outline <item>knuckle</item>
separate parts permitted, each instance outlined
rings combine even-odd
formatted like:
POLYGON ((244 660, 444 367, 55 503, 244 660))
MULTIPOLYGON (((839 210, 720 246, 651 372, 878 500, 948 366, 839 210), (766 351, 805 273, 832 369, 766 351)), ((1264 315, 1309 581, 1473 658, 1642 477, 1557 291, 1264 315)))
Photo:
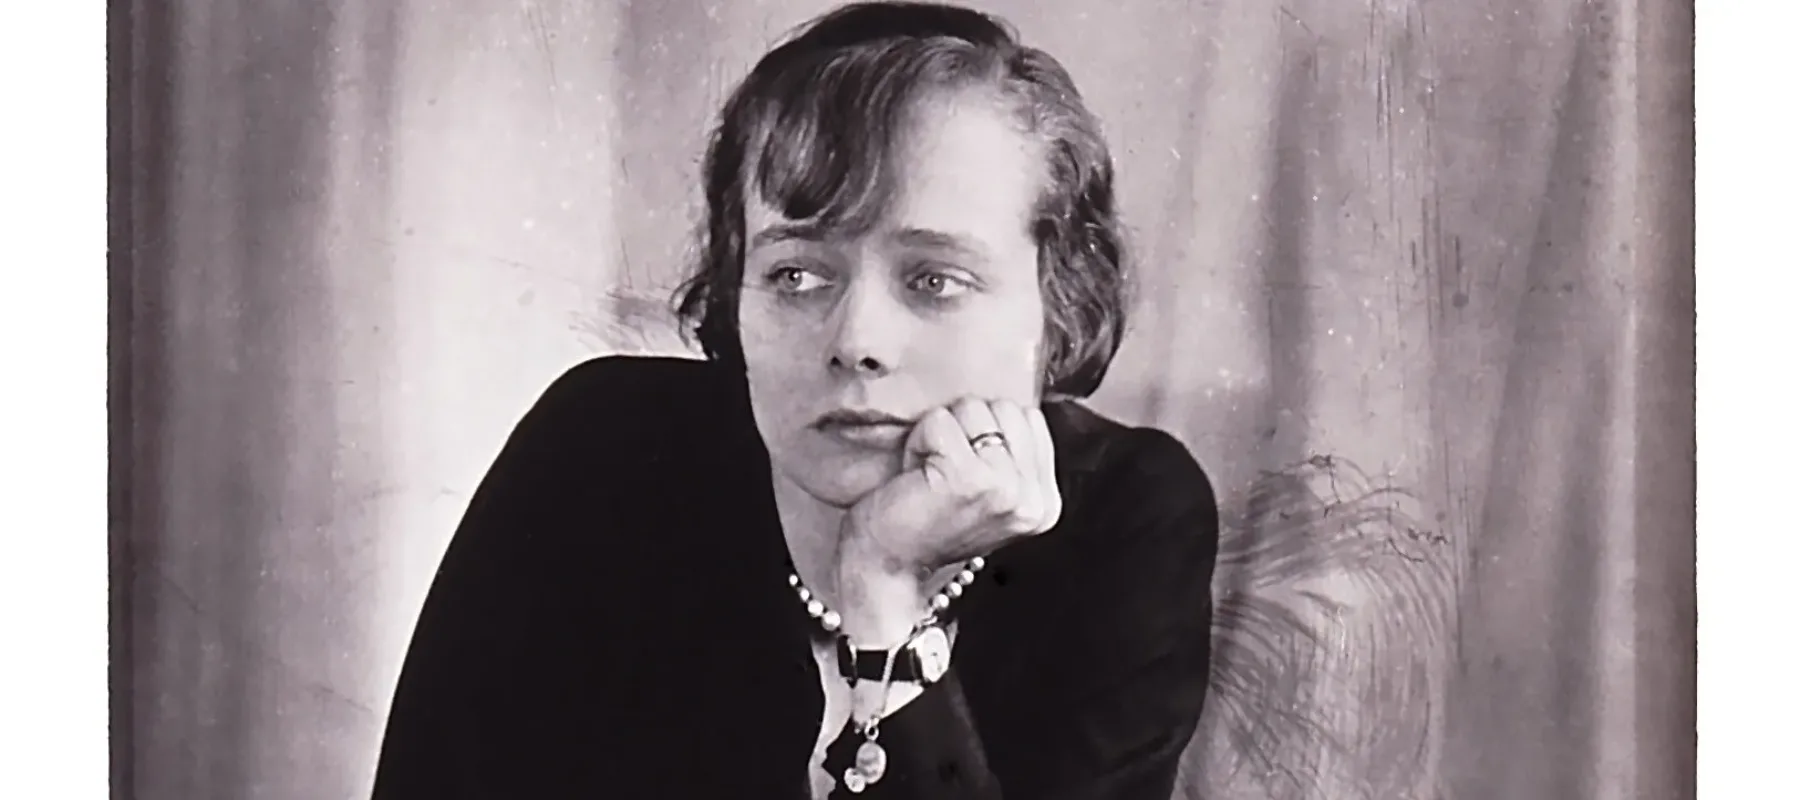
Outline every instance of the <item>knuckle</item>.
POLYGON ((1021 532, 1033 532, 1039 530, 1042 526, 1042 514, 1034 513, 1028 509, 1022 509, 1013 515, 1012 522, 1015 529, 1021 532))
POLYGON ((989 481, 982 493, 982 501, 987 512, 992 515, 1012 515, 1019 506, 1017 488, 1003 481, 989 481))
POLYGON ((1059 492, 1051 491, 1046 498, 1045 511, 1042 524, 1045 530, 1055 526, 1060 520, 1063 510, 1063 503, 1059 492))
POLYGON ((1014 515, 1022 519, 1034 520, 1040 517, 1047 508, 1045 500, 1040 492, 1028 485, 1020 489, 1015 499, 1014 515))

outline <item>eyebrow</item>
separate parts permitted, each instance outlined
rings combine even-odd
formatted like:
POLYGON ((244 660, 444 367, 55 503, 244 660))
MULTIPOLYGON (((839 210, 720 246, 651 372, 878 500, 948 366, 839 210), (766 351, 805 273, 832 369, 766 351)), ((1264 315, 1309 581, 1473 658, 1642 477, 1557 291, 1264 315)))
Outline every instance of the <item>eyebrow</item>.
POLYGON ((757 232, 751 241, 752 247, 767 246, 793 240, 820 242, 826 238, 819 226, 803 224, 777 224, 757 232))
MULTIPOLYGON (((903 228, 888 235, 889 240, 904 246, 954 252, 980 259, 987 259, 986 249, 967 237, 947 232, 922 228, 903 228)), ((816 225, 806 224, 776 224, 757 232, 752 240, 752 247, 762 247, 789 241, 821 242, 829 238, 828 232, 816 225)))
POLYGON ((892 238, 897 242, 906 246, 954 252, 980 259, 987 259, 987 250, 969 237, 940 231, 918 228, 907 228, 896 232, 892 238))

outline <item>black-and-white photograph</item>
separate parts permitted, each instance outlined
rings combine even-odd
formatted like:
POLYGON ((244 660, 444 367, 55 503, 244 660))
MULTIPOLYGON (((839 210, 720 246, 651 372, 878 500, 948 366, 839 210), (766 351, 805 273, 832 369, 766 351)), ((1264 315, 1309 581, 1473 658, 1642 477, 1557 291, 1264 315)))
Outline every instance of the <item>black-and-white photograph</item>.
POLYGON ((326 0, 296 3, 138 0, 108 4, 108 424, 111 776, 115 799, 731 798, 969 800, 1481 800, 1695 796, 1694 5, 1623 0, 997 0, 963 3, 790 0, 326 0))

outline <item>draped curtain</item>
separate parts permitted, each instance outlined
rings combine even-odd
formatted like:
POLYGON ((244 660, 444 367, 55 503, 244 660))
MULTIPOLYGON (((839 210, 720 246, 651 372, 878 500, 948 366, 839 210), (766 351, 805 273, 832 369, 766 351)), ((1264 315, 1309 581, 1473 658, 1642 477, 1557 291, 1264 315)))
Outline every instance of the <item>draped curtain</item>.
MULTIPOLYGON (((1642 0, 1122 0, 984 3, 1066 64, 1108 129, 1142 285, 1131 332, 1095 407, 1179 435, 1214 476, 1229 524, 1219 582, 1217 693, 1183 770, 1184 797, 1677 798, 1693 793, 1691 4, 1642 0)), ((690 261, 704 129, 730 86, 777 35, 830 5, 816 0, 714 3, 421 0, 254 3, 125 0, 111 4, 114 732, 116 790, 135 798, 322 798, 366 795, 406 640, 449 534, 511 426, 557 373, 597 353, 683 353, 666 301, 690 261)))

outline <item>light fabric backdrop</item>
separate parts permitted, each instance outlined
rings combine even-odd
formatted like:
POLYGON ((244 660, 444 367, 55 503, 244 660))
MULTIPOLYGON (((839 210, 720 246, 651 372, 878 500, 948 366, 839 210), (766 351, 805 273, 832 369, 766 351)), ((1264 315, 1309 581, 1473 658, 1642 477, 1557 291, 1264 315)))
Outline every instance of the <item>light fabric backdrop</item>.
MULTIPOLYGON (((1219 483, 1239 553, 1220 570, 1221 608, 1292 610, 1318 638, 1256 644, 1222 620, 1222 660, 1244 660, 1208 714, 1183 781, 1189 797, 1676 798, 1692 794, 1693 644, 1692 537, 1691 5, 1623 0, 1141 0, 1105 2, 986 2, 1069 67, 1109 129, 1144 285, 1135 326, 1095 406, 1129 421, 1161 425, 1186 441, 1219 483), (1281 571, 1255 548, 1291 515, 1256 498, 1312 493, 1327 505, 1300 529, 1302 557, 1338 500, 1386 498, 1339 534, 1370 544, 1359 556, 1281 571), (1295 726, 1266 724, 1300 708, 1295 726)), ((399 662, 435 565, 476 482, 527 405, 562 369, 599 352, 682 352, 663 304, 686 264, 702 133, 730 84, 777 35, 830 4, 800 0, 692 3, 539 0, 252 3, 114 2, 114 731, 121 796, 144 798, 333 798, 366 795, 399 662)))

